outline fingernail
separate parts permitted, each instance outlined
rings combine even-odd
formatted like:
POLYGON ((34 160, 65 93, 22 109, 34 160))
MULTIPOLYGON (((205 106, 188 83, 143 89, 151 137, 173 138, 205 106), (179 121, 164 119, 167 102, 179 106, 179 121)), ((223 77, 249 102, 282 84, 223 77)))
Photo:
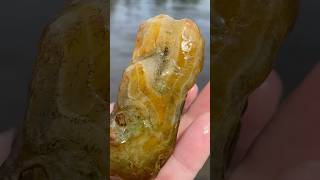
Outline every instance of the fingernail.
POLYGON ((114 105, 114 104, 115 103, 111 103, 110 106, 110 114, 113 109, 114 105))
POLYGON ((198 88, 196 84, 190 89, 190 91, 188 92, 197 91, 198 88))

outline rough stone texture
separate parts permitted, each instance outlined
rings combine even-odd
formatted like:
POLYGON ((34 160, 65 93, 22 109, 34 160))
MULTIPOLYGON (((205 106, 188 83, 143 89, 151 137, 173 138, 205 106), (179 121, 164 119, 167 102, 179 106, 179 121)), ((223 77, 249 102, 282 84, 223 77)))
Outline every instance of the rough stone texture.
POLYGON ((183 108, 185 98, 188 91, 194 84, 198 75, 202 68, 204 56, 204 41, 196 24, 188 19, 177 20, 165 15, 159 15, 144 22, 140 27, 137 34, 136 44, 131 62, 124 72, 120 86, 117 102, 111 115, 110 136, 110 167, 111 179, 125 179, 136 180, 149 179, 155 177, 163 165, 172 153, 175 143, 181 112, 183 108))
POLYGON ((221 1, 217 0, 213 0, 212 4, 213 9, 212 40, 212 47, 211 52, 213 60, 211 65, 213 93, 212 95, 213 107, 212 133, 213 137, 212 154, 213 162, 212 166, 213 170, 213 179, 218 180, 226 179, 225 175, 232 152, 232 148, 237 137, 240 127, 240 118, 245 106, 248 95, 263 82, 271 70, 273 62, 285 36, 293 24, 296 15, 297 7, 297 0, 271 0, 267 1, 259 0, 227 0, 221 1))
POLYGON ((107 101, 108 81, 108 65, 109 50, 107 26, 107 0, 102 0, 68 1, 68 4, 54 22, 47 27, 40 44, 40 52, 33 71, 33 78, 31 83, 26 118, 22 127, 15 140, 11 154, 0 169, 0 180, 41 180, 45 179, 52 180, 70 179, 87 180, 105 179, 107 175, 106 160, 107 135, 106 131, 107 109, 109 105, 107 101))

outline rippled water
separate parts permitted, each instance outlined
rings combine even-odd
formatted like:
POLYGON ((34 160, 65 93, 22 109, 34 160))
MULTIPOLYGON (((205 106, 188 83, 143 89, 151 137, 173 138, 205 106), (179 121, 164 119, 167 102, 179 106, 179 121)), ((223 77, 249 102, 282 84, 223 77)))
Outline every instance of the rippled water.
MULTIPOLYGON (((123 70, 125 69, 131 59, 132 52, 134 45, 136 33, 139 25, 142 21, 159 14, 167 14, 177 19, 186 18, 194 20, 198 25, 205 39, 206 47, 205 52, 205 62, 203 70, 199 76, 198 83, 200 89, 209 81, 210 75, 210 45, 210 0, 111 0, 110 39, 111 57, 110 92, 111 101, 115 101, 118 89, 119 83, 121 79, 123 70)), ((207 162, 206 164, 196 179, 209 179, 209 165, 207 162)))
POLYGON ((111 29, 111 45, 111 86, 111 100, 115 101, 118 89, 119 83, 121 79, 122 73, 125 68, 129 63, 134 45, 136 33, 139 25, 141 22, 149 18, 162 13, 167 14, 175 18, 189 18, 195 21, 198 25, 206 42, 206 49, 204 69, 200 75, 197 83, 201 88, 209 81, 210 67, 209 55, 210 55, 209 43, 210 39, 210 0, 111 0, 111 19, 110 23, 111 29))

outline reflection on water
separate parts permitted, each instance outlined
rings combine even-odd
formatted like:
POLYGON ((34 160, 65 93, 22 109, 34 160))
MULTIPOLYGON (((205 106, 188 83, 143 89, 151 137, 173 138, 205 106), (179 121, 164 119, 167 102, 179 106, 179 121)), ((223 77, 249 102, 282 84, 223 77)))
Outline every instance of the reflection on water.
MULTIPOLYGON (((140 23, 149 18, 159 14, 167 14, 178 19, 185 18, 189 18, 195 21, 198 25, 205 39, 206 44, 204 69, 199 76, 199 79, 197 83, 201 88, 209 81, 210 63, 209 59, 210 51, 210 0, 111 0, 110 3, 111 16, 110 23, 110 33, 111 42, 110 46, 111 50, 111 75, 110 73, 111 81, 111 93, 110 95, 111 101, 115 101, 121 76, 123 71, 130 61, 135 41, 136 32, 140 23)), ((210 179, 205 174, 201 179, 210 179)))

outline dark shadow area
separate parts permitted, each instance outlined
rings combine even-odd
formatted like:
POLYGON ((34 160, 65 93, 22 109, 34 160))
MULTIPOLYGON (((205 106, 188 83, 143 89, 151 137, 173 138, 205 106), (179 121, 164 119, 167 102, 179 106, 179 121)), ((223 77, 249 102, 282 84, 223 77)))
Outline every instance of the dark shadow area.
POLYGON ((294 28, 287 38, 282 48, 281 49, 277 60, 275 66, 276 71, 280 74, 283 84, 283 99, 287 96, 295 89, 308 73, 320 59, 319 47, 319 43, 320 37, 319 38, 320 27, 319 23, 316 23, 318 18, 320 15, 319 9, 320 5, 320 2, 316 0, 301 0, 300 3, 300 9, 299 15, 294 28))
POLYGON ((1 101, 0 106, 1 122, 0 127, 0 131, 14 127, 24 119, 29 81, 31 80, 31 76, 32 66, 36 59, 40 38, 45 26, 53 19, 55 15, 61 8, 63 4, 63 0, 51 1, 32 0, 28 1, 12 0, 10 1, 4 1, 0 7, 0 21, 2 22, 0 26, 0 55, 1 59, 0 72, 0 78, 1 88, 0 97, 1 101))

